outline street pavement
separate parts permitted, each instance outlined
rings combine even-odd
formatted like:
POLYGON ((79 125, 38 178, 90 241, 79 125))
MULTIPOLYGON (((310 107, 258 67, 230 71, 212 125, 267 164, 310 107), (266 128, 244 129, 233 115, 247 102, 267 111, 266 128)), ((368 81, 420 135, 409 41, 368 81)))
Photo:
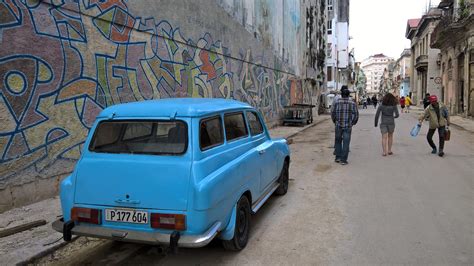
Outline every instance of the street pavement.
MULTIPOLYGON (((348 234, 347 240, 339 243, 337 253, 338 257, 331 260, 337 264, 341 262, 353 264, 403 264, 444 265, 473 264, 474 248, 474 134, 452 126, 451 141, 446 142, 444 159, 430 153, 431 149, 427 144, 426 133, 429 125, 425 121, 417 138, 410 137, 409 132, 416 122, 415 114, 401 114, 395 130, 393 156, 382 157, 379 129, 373 127, 373 109, 361 111, 361 122, 354 128, 349 167, 340 167, 328 175, 327 179, 336 179, 340 182, 334 192, 339 198, 339 207, 344 213, 343 231, 348 234)), ((435 142, 438 146, 437 132, 435 142)))
POLYGON ((432 153, 426 141, 427 123, 423 125, 419 136, 414 138, 409 135, 410 130, 415 124, 418 111, 414 110, 409 114, 402 114, 396 121, 393 156, 382 157, 380 129, 374 127, 374 109, 360 110, 360 121, 353 129, 349 164, 344 166, 334 163, 333 148, 334 130, 331 122, 323 117, 318 124, 293 137, 289 193, 281 197, 273 196, 252 219, 252 225, 248 247, 239 253, 224 251, 219 241, 213 241, 209 246, 198 249, 180 249, 178 255, 160 253, 156 247, 82 238, 35 262, 41 264, 152 264, 165 265, 188 264, 313 265, 378 265, 382 264, 451 265, 474 265, 474 133, 452 126, 451 141, 447 142, 443 159, 432 153))

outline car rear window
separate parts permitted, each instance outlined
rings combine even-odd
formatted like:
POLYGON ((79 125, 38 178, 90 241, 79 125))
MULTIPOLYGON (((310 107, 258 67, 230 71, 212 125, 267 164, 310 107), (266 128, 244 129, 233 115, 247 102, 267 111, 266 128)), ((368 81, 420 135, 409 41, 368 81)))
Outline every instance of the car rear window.
POLYGON ((103 121, 97 127, 88 150, 95 152, 108 153, 150 154, 163 155, 175 155, 182 154, 186 151, 188 139, 187 126, 185 122, 181 121, 103 121))
POLYGON ((244 118, 243 113, 239 112, 240 113, 236 113, 226 114, 224 117, 224 121, 227 141, 231 141, 231 140, 243 137, 248 135, 247 129, 244 118))

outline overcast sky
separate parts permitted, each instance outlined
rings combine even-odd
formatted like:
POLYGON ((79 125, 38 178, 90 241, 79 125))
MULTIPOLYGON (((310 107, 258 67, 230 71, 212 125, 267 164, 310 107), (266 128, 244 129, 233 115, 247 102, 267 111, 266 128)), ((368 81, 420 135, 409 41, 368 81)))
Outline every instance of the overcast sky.
MULTIPOLYGON (((396 59, 400 56, 404 48, 409 48, 410 41, 405 38, 405 33, 407 20, 413 18, 421 18, 430 0, 350 0, 350 14, 349 31, 352 38, 350 41, 350 47, 354 49, 356 61, 361 61, 373 54, 383 53, 396 59)), ((431 0, 432 5, 438 4, 441 0, 431 0)))

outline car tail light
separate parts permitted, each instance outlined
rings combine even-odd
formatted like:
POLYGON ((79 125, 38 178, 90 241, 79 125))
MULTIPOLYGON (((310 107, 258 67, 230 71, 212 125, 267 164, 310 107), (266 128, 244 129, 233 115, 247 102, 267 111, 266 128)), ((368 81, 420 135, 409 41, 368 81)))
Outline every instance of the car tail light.
POLYGON ((83 222, 95 224, 100 224, 101 222, 100 216, 101 212, 100 210, 96 209, 87 208, 83 208, 73 207, 71 211, 71 216, 73 221, 83 222))
POLYGON ((183 231, 186 230, 186 216, 182 214, 168 214, 152 213, 151 216, 151 227, 154 228, 170 229, 183 231))

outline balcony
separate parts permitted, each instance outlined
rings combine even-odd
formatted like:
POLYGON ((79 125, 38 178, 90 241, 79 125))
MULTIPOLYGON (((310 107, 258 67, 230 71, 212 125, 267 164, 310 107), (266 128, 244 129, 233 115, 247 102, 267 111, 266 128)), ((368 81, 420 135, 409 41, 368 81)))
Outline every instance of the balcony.
POLYGON ((472 26, 474 19, 474 3, 470 7, 466 7, 462 9, 458 8, 454 8, 448 5, 448 9, 443 10, 443 15, 440 20, 438 24, 433 31, 431 37, 431 47, 434 48, 441 49, 447 45, 451 45, 453 41, 458 39, 462 39, 464 35, 468 32, 472 26))
POLYGON ((426 55, 421 55, 417 57, 415 61, 415 66, 416 70, 421 71, 423 71, 427 69, 428 65, 428 56, 426 55))
POLYGON ((438 7, 441 8, 448 8, 452 6, 453 6, 454 2, 454 0, 441 0, 438 7))

